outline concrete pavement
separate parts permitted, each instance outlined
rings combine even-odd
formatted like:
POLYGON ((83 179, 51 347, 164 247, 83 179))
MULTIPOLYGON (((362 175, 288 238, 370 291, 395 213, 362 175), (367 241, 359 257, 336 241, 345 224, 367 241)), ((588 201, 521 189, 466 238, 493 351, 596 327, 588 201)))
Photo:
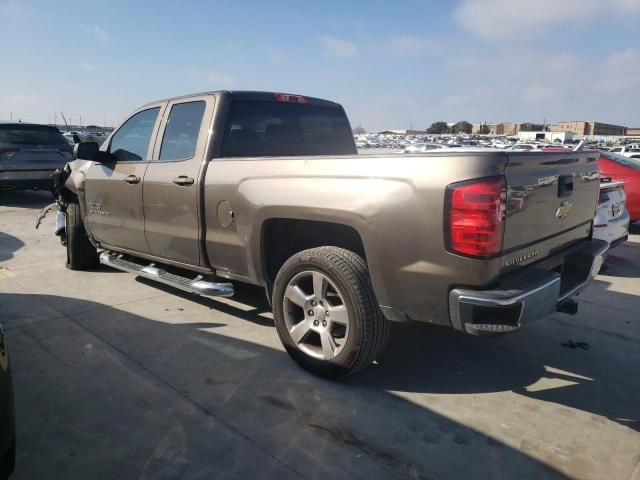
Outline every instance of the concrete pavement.
POLYGON ((80 479, 265 478, 420 478, 594 478, 640 479, 640 348, 640 227, 627 243, 610 254, 609 267, 579 299, 580 311, 575 317, 558 313, 513 335, 494 339, 465 336, 446 329, 417 325, 395 325, 388 350, 377 364, 345 382, 327 382, 305 373, 290 360, 279 344, 262 290, 242 285, 233 299, 212 300, 196 298, 105 267, 93 272, 71 272, 64 267, 65 252, 54 235, 52 215, 37 232, 33 228, 36 210, 50 201, 46 193, 25 192, 0 195, 0 318, 8 338, 16 391, 18 451, 15 479, 50 478, 80 479))

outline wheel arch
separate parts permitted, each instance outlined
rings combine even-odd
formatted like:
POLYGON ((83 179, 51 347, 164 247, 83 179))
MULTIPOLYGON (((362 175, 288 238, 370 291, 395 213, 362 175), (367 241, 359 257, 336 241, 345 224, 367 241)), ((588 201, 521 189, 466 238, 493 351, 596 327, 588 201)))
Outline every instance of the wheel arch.
POLYGON ((321 220, 276 217, 265 220, 262 224, 260 238, 260 258, 262 274, 266 284, 267 292, 270 298, 275 278, 280 268, 288 258, 301 251, 312 248, 324 246, 334 246, 349 250, 359 255, 366 261, 366 251, 362 237, 356 228, 347 224, 321 220))

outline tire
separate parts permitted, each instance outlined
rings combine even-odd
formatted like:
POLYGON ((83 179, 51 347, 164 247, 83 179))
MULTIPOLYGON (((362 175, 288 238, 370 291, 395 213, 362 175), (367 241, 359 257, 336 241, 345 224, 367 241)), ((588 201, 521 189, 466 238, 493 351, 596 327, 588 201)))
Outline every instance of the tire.
POLYGON ((14 433, 8 449, 0 460, 0 480, 5 480, 9 478, 15 467, 16 443, 15 433, 14 433))
POLYGON ((96 248, 91 243, 88 238, 82 219, 78 203, 69 203, 66 212, 66 226, 65 231, 66 237, 67 259, 67 268, 74 270, 90 270, 96 268, 99 262, 96 248))
POLYGON ((288 259, 280 269, 275 279, 272 302, 276 329, 286 351, 302 368, 321 377, 335 379, 353 374, 365 368, 379 356, 385 348, 389 334, 389 321, 384 317, 377 304, 366 263, 360 256, 348 250, 336 247, 320 247, 299 252, 288 259))

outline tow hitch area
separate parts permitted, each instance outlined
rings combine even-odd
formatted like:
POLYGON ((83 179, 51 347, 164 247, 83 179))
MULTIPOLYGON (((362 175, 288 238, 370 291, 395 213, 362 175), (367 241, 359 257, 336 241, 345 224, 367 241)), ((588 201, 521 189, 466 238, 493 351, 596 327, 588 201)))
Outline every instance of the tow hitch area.
POLYGON ((578 304, 574 299, 570 299, 562 302, 557 305, 556 311, 567 314, 574 315, 578 312, 578 304))

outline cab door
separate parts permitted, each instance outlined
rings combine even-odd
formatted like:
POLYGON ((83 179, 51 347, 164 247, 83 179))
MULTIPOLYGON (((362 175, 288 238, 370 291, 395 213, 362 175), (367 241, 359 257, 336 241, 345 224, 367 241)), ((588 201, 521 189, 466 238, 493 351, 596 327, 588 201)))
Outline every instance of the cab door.
POLYGON ((108 161, 93 164, 87 171, 85 185, 85 196, 87 208, 87 218, 92 236, 101 244, 141 253, 148 253, 149 248, 144 233, 142 182, 153 151, 154 143, 166 101, 160 104, 148 106, 138 111, 125 121, 109 139, 105 150, 111 154, 108 161))
POLYGON ((193 266, 201 266, 200 249, 200 216, 202 211, 200 191, 201 185, 201 174, 205 165, 205 157, 213 113, 215 98, 212 94, 175 100, 168 103, 160 128, 153 157, 149 163, 144 177, 143 198, 146 240, 152 255, 178 263, 193 266))

